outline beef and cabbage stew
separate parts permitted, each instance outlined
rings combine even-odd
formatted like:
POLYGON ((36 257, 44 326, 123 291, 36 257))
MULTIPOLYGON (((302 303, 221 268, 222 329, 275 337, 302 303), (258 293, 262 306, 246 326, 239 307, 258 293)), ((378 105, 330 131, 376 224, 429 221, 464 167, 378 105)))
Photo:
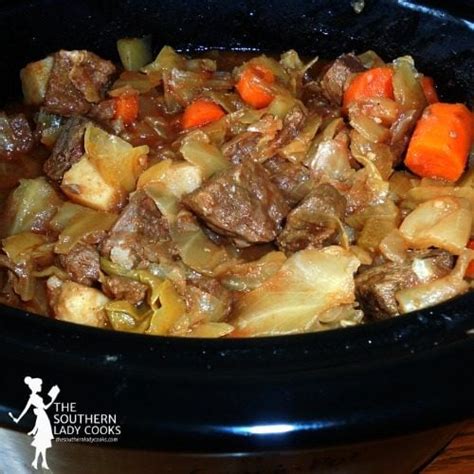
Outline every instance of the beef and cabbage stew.
POLYGON ((30 312, 80 324, 144 334, 201 337, 242 337, 300 333, 343 327, 389 318, 434 305, 469 291, 474 277, 474 226, 474 170, 468 168, 473 136, 473 114, 465 105, 440 102, 433 79, 422 74, 408 55, 386 63, 373 51, 345 54, 331 61, 302 58, 293 50, 274 56, 211 51, 191 57, 165 45, 153 60, 147 39, 129 38, 117 42, 121 66, 82 50, 57 52, 25 66, 20 73, 24 97, 23 103, 10 105, 0 115, 0 302, 30 312))

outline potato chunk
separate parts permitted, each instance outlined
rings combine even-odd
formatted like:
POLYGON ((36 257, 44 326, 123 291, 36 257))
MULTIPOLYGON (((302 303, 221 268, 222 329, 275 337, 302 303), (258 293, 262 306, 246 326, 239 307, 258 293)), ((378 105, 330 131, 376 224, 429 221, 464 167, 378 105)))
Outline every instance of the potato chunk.
POLYGON ((52 308, 57 319, 70 322, 96 327, 105 327, 107 318, 104 306, 110 301, 103 293, 96 289, 92 288, 70 281, 60 283, 56 277, 53 277, 48 280, 48 289, 55 294, 51 299, 52 308))
POLYGON ((41 105, 45 97, 47 87, 53 64, 53 57, 50 56, 38 61, 30 63, 20 71, 20 75, 25 104, 33 105, 41 105))
POLYGON ((112 211, 117 209, 120 205, 124 197, 122 191, 112 186, 106 182, 96 167, 90 161, 87 156, 83 156, 80 161, 73 165, 64 175, 61 187, 63 191, 71 201, 87 206, 94 209, 105 211, 112 211))

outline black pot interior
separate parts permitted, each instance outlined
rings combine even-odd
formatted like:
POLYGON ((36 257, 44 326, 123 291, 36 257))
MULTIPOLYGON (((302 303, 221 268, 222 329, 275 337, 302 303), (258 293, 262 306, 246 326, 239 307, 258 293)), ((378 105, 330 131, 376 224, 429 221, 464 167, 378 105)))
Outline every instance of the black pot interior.
MULTIPOLYGON (((472 393, 473 339, 467 333, 474 325, 473 310, 474 298, 472 293, 440 307, 387 322, 327 333, 256 340, 197 341, 156 338, 106 332, 48 320, 2 307, 0 321, 0 351, 3 367, 1 374, 0 424, 12 426, 7 411, 19 409, 24 396, 23 376, 30 375, 42 376, 47 386, 60 382, 65 397, 77 402, 85 412, 117 412, 127 427, 120 443, 130 446, 182 449, 184 439, 191 440, 194 450, 225 449, 273 449, 352 441, 413 431, 473 416, 472 393), (290 423, 296 428, 283 438, 271 435, 257 439, 235 428, 256 423, 290 423)), ((373 49, 387 59, 412 54, 419 69, 435 78, 444 100, 474 103, 474 10, 470 1, 450 2, 450 11, 437 8, 447 2, 367 0, 364 11, 356 16, 349 1, 315 0, 281 0, 226 2, 215 0, 177 2, 173 0, 95 0, 40 0, 36 1, 5 1, 0 4, 0 97, 3 101, 20 97, 18 70, 25 64, 58 49, 88 49, 116 60, 115 40, 121 37, 152 33, 156 51, 165 43, 184 50, 215 48, 278 52, 292 48, 304 54, 330 58, 345 52, 373 49)))
POLYGON ((372 48, 388 60, 407 53, 413 55, 420 70, 434 77, 441 88, 443 98, 452 101, 473 102, 474 58, 472 51, 472 32, 474 28, 473 5, 469 0, 439 1, 391 0, 366 0, 363 13, 356 15, 349 0, 335 2, 331 0, 247 0, 236 2, 224 2, 217 0, 157 1, 151 0, 54 0, 18 1, 2 1, 0 8, 0 34, 2 57, 0 68, 0 98, 19 97, 18 71, 24 64, 59 49, 90 49, 105 57, 118 59, 114 43, 119 37, 152 34, 156 51, 165 43, 186 50, 214 48, 279 52, 292 48, 304 54, 329 58, 353 50, 359 53, 372 48))

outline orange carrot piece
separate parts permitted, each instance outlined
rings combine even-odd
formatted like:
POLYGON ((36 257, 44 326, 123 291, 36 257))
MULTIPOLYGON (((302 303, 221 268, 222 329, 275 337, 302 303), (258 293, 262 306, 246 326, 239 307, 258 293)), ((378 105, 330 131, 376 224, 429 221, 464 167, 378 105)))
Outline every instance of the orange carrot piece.
MULTIPOLYGON (((466 271, 465 276, 469 278, 474 279, 474 260, 472 260, 468 266, 468 267, 466 271)), ((468 248, 474 250, 474 240, 470 240, 468 244, 467 245, 468 248)))
POLYGON ((388 67, 377 67, 356 75, 349 84, 344 94, 343 103, 344 110, 347 110, 348 106, 353 102, 375 97, 394 98, 393 87, 393 70, 388 67))
POLYGON ((443 179, 451 181, 458 181, 464 170, 471 145, 473 132, 472 115, 464 104, 451 104, 438 102, 428 106, 419 120, 409 144, 404 164, 414 173, 422 177, 443 179))
POLYGON ((433 78, 432 78, 428 76, 423 76, 421 79, 421 85, 426 98, 429 104, 433 104, 434 103, 439 102, 439 100, 435 86, 433 78))
POLYGON ((115 105, 115 119, 121 119, 124 124, 128 124, 132 122, 137 119, 139 112, 139 99, 137 94, 126 94, 118 96, 114 99, 115 105))
POLYGON ((186 129, 194 127, 198 127, 218 120, 224 116, 225 112, 220 106, 209 100, 203 99, 196 99, 193 103, 186 107, 182 117, 182 126, 186 129))
POLYGON ((272 71, 261 66, 248 65, 243 71, 235 87, 243 100, 248 104, 257 109, 258 109, 268 106, 274 97, 273 95, 263 88, 259 81, 263 81, 264 83, 271 84, 275 81, 275 77, 272 71))

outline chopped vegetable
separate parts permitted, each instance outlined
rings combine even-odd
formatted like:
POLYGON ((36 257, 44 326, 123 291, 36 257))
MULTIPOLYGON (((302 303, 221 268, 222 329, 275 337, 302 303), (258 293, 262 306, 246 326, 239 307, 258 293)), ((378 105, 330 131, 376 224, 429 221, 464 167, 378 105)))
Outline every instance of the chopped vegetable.
POLYGON ((328 247, 322 250, 308 249, 297 252, 284 263, 280 270, 256 289, 241 296, 237 302, 236 317, 231 323, 235 324, 237 334, 244 336, 263 336, 295 333, 308 331, 323 312, 341 305, 351 304, 355 301, 353 273, 358 269, 359 262, 351 253, 339 247, 328 247))
POLYGON ((199 127, 218 120, 222 118, 225 114, 224 110, 218 105, 206 99, 198 99, 190 105, 186 107, 182 119, 182 124, 185 129, 196 127, 199 127))
POLYGON ((116 214, 98 211, 79 206, 77 204, 65 203, 51 222, 51 227, 56 227, 60 232, 55 248, 55 252, 59 254, 68 254, 76 244, 87 239, 91 235, 96 235, 109 230, 118 218, 116 214))
POLYGON ((376 97, 380 97, 392 99, 394 98, 392 79, 393 79, 393 70, 388 67, 377 67, 364 72, 363 72, 354 77, 347 88, 344 94, 343 107, 347 110, 351 103, 376 97))
POLYGON ((126 196, 121 191, 114 188, 114 186, 107 183, 95 165, 84 155, 79 162, 75 164, 65 173, 62 181, 61 188, 66 195, 71 201, 94 209, 106 211, 113 211, 118 209, 126 196))
POLYGON ((2 244, 3 250, 10 260, 15 264, 19 264, 26 260, 33 259, 38 256, 40 257, 46 255, 46 253, 51 253, 50 246, 48 243, 48 238, 40 234, 36 234, 31 232, 22 232, 24 233, 19 233, 2 240, 2 244))
POLYGON ((225 247, 217 245, 210 240, 191 215, 182 211, 178 218, 177 222, 172 225, 170 231, 172 239, 183 262, 188 266, 194 270, 205 275, 213 276, 217 268, 221 265, 230 262, 231 258, 225 247))
POLYGON ((222 322, 208 322, 199 325, 195 328, 188 334, 185 335, 188 337, 204 338, 208 338, 223 337, 233 332, 234 327, 229 324, 222 322))
POLYGON ((114 135, 108 133, 96 126, 87 126, 84 139, 84 145, 87 156, 91 163, 95 165, 106 182, 113 186, 119 192, 123 191, 129 193, 134 190, 138 178, 147 165, 147 156, 149 149, 147 145, 134 147, 124 140, 114 135))
MULTIPOLYGON (((474 279, 474 257, 473 259, 469 264, 466 270, 465 276, 469 278, 474 279)), ((474 250, 474 240, 470 240, 468 243, 467 247, 472 250, 474 250)))
POLYGON ((433 78, 432 78, 428 76, 423 76, 421 79, 421 85, 427 101, 430 105, 434 103, 439 102, 438 94, 437 93, 434 82, 433 78))
POLYGON ((171 69, 176 68, 180 69, 185 67, 185 58, 177 53, 172 47, 165 45, 161 50, 153 62, 141 68, 141 71, 148 73, 154 73, 156 72, 162 74, 165 72, 171 71, 171 69))
POLYGON ((203 177, 202 171, 199 167, 189 163, 183 162, 174 162, 170 160, 164 160, 147 169, 140 177, 138 183, 138 188, 143 189, 152 198, 159 209, 168 219, 172 220, 176 217, 178 210, 178 201, 182 196, 195 190, 201 185, 203 177))
POLYGON ((275 96, 269 91, 267 86, 275 82, 275 76, 271 70, 261 66, 248 65, 241 73, 238 81, 235 87, 243 100, 248 104, 257 109, 258 109, 268 106, 275 96))
POLYGON ((137 119, 139 112, 139 102, 137 94, 123 94, 115 98, 114 97, 115 113, 115 119, 119 119, 125 124, 129 124, 137 119))
POLYGON ((239 263, 226 268, 220 273, 218 277, 222 284, 228 289, 233 291, 246 292, 256 289, 264 283, 267 279, 271 277, 279 270, 286 260, 286 257, 283 252, 276 252, 274 251, 267 254, 258 260, 246 263, 239 263))
POLYGON ((6 236, 28 231, 44 232, 48 222, 53 216, 62 203, 62 201, 54 189, 43 176, 35 179, 21 179, 19 185, 11 194, 7 202, 0 219, 0 236, 6 236))
POLYGON ((105 306, 109 300, 106 296, 97 289, 88 287, 71 281, 62 282, 56 277, 51 277, 48 281, 48 290, 59 293, 53 299, 54 303, 53 308, 54 313, 59 320, 97 327, 104 327, 106 324, 106 317, 105 306))
POLYGON ((127 71, 138 71, 147 64, 151 62, 152 58, 150 44, 151 37, 145 37, 141 38, 124 38, 117 41, 117 48, 122 64, 127 71))
POLYGON ((166 335, 174 325, 185 312, 186 308, 184 302, 177 293, 172 284, 169 280, 165 280, 159 288, 159 294, 160 308, 156 310, 151 318, 150 325, 146 332, 149 334, 158 335, 166 335))
POLYGON ((189 135, 183 142, 180 151, 186 161, 200 168, 202 173, 203 179, 207 179, 214 174, 225 169, 230 166, 230 162, 225 158, 219 148, 210 142, 209 137, 203 132, 200 131, 189 135))
POLYGON ((472 251, 465 249, 460 255, 452 272, 446 276, 424 284, 411 288, 404 289, 397 292, 396 298, 403 313, 418 310, 438 304, 464 293, 469 290, 469 285, 464 279, 464 275, 473 256, 472 251))
POLYGON ((394 61, 393 88, 393 93, 396 101, 406 110, 416 110, 416 116, 419 117, 427 103, 413 60, 410 56, 405 56, 394 61))
POLYGON ((434 103, 427 107, 417 125, 410 142, 404 164, 414 173, 423 177, 443 179, 450 181, 457 181, 464 171, 472 141, 472 115, 463 104, 434 103))
POLYGON ((472 212, 471 207, 468 201, 464 199, 452 197, 441 197, 439 198, 430 200, 421 204, 412 212, 406 217, 400 226, 400 231, 403 237, 409 242, 410 246, 417 248, 426 248, 435 247, 444 249, 454 254, 458 255, 462 253, 469 239, 471 233, 472 219, 472 212))
POLYGON ((52 56, 49 56, 41 60, 29 64, 20 71, 20 78, 21 78, 23 94, 25 103, 31 105, 41 105, 44 100, 49 79, 53 65, 54 60, 52 56))
POLYGON ((117 300, 119 301, 110 301, 105 306, 105 312, 106 310, 108 320, 114 330, 137 333, 144 333, 149 325, 152 312, 147 308, 143 310, 142 309, 138 309, 127 301, 117 300))

